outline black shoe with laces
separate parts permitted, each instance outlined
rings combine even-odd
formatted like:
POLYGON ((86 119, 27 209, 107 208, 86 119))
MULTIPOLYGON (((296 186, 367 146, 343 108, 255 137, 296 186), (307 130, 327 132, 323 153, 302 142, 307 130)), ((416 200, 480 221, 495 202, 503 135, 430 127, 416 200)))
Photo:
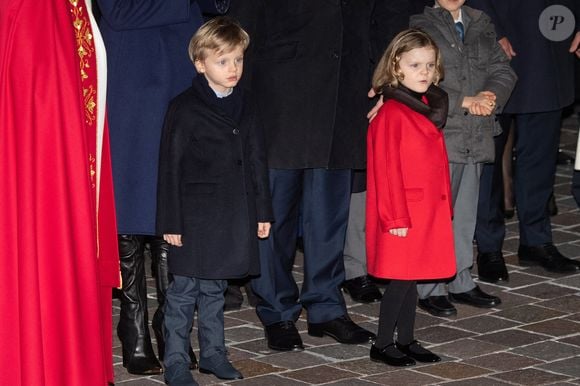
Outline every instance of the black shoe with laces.
POLYGON ((519 263, 523 266, 539 265, 546 269, 547 271, 559 273, 574 273, 580 271, 580 262, 574 260, 566 257, 560 253, 556 247, 551 243, 547 243, 539 246, 530 246, 520 245, 518 251, 519 263))
POLYGON ((281 351, 303 350, 304 348, 303 343, 293 321, 282 321, 266 326, 265 328, 265 332, 268 345, 269 348, 274 350, 281 351))
POLYGON ((478 253, 477 258, 478 276, 480 280, 492 283, 509 280, 509 276, 501 250, 494 252, 478 253))
POLYGON ((332 337, 340 343, 351 344, 359 344, 372 342, 377 338, 375 334, 361 327, 356 324, 346 316, 343 316, 327 322, 319 323, 308 323, 308 334, 317 337, 322 337, 325 335, 332 337))
POLYGON ((382 299, 382 294, 376 285, 371 281, 367 275, 363 275, 352 279, 346 280, 343 283, 342 288, 344 292, 350 295, 353 301, 363 303, 370 303, 378 301, 382 299))

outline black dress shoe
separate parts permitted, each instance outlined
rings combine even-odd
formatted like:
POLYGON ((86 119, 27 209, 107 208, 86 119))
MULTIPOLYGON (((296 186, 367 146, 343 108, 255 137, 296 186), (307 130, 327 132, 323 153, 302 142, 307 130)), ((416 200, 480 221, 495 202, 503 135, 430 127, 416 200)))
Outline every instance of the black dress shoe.
POLYGON ((344 291, 349 294, 353 301, 363 303, 370 303, 378 301, 382 299, 382 294, 376 285, 371 281, 367 275, 362 276, 351 279, 344 281, 342 287, 344 291))
POLYGON ((476 287, 469 291, 461 293, 450 293, 449 296, 452 301, 480 308, 489 308, 494 307, 501 304, 501 298, 487 294, 481 290, 477 285, 476 287))
POLYGON ((478 253, 477 257, 478 275, 479 279, 487 282, 496 283, 499 281, 509 281, 509 276, 501 250, 496 252, 478 253))
POLYGON ((413 340, 412 342, 406 345, 401 345, 400 343, 396 343, 396 347, 403 353, 409 357, 419 362, 428 363, 432 363, 441 361, 441 358, 435 354, 421 346, 421 345, 417 340, 413 340))
POLYGON ((451 304, 446 296, 432 296, 425 299, 419 299, 418 306, 429 313, 434 316, 441 317, 445 317, 454 315, 458 314, 456 308, 451 304))
POLYGON ((282 351, 303 350, 304 348, 303 343, 293 321, 282 321, 265 327, 266 338, 268 343, 268 347, 273 350, 282 351))
POLYGON ((568 258, 562 255, 552 243, 548 243, 543 245, 531 247, 531 246, 520 245, 518 250, 519 262, 522 266, 540 265, 548 271, 560 273, 572 273, 580 271, 580 262, 568 258))
POLYGON ((325 335, 332 337, 340 343, 351 344, 359 344, 372 342, 376 339, 376 335, 369 331, 359 326, 345 316, 343 316, 330 321, 322 323, 308 323, 308 334, 317 337, 322 337, 325 335))
POLYGON ((374 344, 371 346, 370 353, 370 360, 377 362, 382 362, 392 366, 402 367, 407 366, 411 366, 416 364, 415 360, 406 355, 397 349, 394 343, 392 343, 381 349, 377 348, 374 344))

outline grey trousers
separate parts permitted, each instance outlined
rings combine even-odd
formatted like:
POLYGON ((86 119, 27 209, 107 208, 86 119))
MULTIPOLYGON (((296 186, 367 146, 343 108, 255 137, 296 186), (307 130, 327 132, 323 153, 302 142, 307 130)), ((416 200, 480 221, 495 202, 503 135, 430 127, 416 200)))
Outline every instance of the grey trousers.
POLYGON ((166 343, 164 365, 168 368, 174 366, 189 367, 190 358, 188 352, 190 344, 189 340, 190 332, 193 322, 196 305, 198 310, 198 335, 200 350, 200 363, 217 354, 225 356, 226 354, 224 331, 224 318, 223 314, 224 298, 224 292, 227 286, 227 280, 209 280, 177 275, 173 275, 173 281, 168 285, 165 308, 164 333, 166 343))
POLYGON ((366 209, 366 191, 358 193, 352 193, 350 203, 348 223, 346 234, 344 250, 345 279, 347 280, 367 274, 366 259, 365 221, 366 217, 365 213, 366 209))
POLYGON ((477 216, 477 208, 479 193, 480 178, 482 169, 482 163, 472 163, 464 164, 450 163, 451 188, 453 201, 453 227, 457 269, 457 273, 453 280, 447 283, 443 282, 423 283, 417 286, 419 298, 424 299, 430 296, 443 296, 447 294, 447 290, 452 293, 461 293, 469 291, 476 286, 471 276, 470 269, 473 264, 473 242, 477 216))

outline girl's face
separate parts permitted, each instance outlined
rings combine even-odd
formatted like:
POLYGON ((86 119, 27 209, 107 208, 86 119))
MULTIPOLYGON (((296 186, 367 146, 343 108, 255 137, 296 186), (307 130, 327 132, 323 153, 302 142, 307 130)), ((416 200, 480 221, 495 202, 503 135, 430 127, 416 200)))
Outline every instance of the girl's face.
POLYGON ((402 54, 399 63, 399 67, 404 79, 398 81, 404 86, 415 92, 421 93, 425 93, 434 80, 436 67, 436 57, 435 50, 431 47, 422 47, 420 48, 416 48, 402 54))

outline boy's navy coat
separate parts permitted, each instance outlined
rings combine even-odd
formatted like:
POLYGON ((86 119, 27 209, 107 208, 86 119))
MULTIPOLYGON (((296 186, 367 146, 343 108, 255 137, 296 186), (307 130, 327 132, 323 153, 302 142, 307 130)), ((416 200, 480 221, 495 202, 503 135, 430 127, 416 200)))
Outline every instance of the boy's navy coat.
POLYGON ((170 273, 206 279, 218 279, 237 278, 259 274, 257 222, 273 221, 265 152, 260 125, 255 111, 245 97, 239 124, 214 104, 200 80, 194 80, 193 86, 175 98, 171 103, 167 113, 162 135, 158 188, 157 227, 158 234, 182 234, 183 247, 171 247, 168 260, 170 273))
POLYGON ((107 50, 108 74, 108 90, 107 101, 118 228, 118 234, 137 234, 154 235, 159 145, 163 120, 169 101, 187 88, 196 72, 188 56, 188 42, 203 22, 202 11, 215 14, 226 10, 230 0, 142 0, 138 1, 116 0, 97 0, 103 16, 99 24, 107 50))

